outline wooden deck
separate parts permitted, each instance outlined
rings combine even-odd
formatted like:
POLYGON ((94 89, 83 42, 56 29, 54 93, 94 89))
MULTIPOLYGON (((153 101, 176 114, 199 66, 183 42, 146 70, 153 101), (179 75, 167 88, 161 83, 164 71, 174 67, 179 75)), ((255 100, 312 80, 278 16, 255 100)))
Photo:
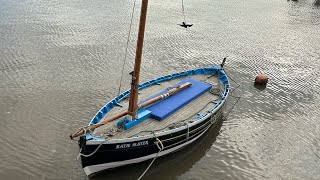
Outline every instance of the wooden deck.
MULTIPOLYGON (((116 139, 130 137, 140 135, 154 131, 156 131, 168 129, 173 126, 179 126, 179 124, 184 124, 184 122, 192 120, 196 118, 198 113, 203 113, 207 111, 212 108, 219 99, 220 95, 223 90, 222 85, 218 81, 217 77, 206 75, 196 75, 188 77, 211 84, 213 89, 219 93, 214 93, 206 92, 197 98, 162 121, 158 121, 150 118, 144 121, 136 126, 131 128, 128 130, 118 130, 117 125, 118 120, 116 120, 100 127, 95 130, 93 135, 97 137, 107 137, 110 139, 116 139)), ((169 88, 173 85, 179 82, 186 77, 183 77, 160 83, 162 85, 154 85, 140 91, 139 92, 139 101, 143 100, 167 88, 169 88)), ((127 99, 121 102, 124 107, 115 107, 103 118, 111 117, 111 116, 128 109, 129 100, 127 99)))

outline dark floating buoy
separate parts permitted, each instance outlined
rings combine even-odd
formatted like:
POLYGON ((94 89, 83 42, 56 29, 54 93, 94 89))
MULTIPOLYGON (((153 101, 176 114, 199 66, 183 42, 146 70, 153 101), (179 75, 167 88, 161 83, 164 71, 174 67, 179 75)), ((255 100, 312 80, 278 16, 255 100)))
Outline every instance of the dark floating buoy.
POLYGON ((268 82, 268 77, 266 75, 260 74, 261 75, 257 75, 255 79, 254 86, 256 88, 261 90, 265 89, 268 82))

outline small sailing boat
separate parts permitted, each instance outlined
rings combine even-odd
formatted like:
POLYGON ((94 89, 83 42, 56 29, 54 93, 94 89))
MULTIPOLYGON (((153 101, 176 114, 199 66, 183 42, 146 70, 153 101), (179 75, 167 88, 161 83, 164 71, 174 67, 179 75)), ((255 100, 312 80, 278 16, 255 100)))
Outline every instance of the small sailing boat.
POLYGON ((134 70, 131 74, 132 76, 131 89, 124 92, 110 101, 98 111, 91 121, 88 126, 81 128, 70 136, 71 139, 79 138, 78 142, 80 149, 81 160, 83 169, 87 176, 91 176, 101 171, 108 169, 144 161, 168 154, 176 151, 195 141, 205 133, 217 120, 222 114, 229 92, 229 80, 223 68, 225 62, 225 58, 221 65, 199 68, 167 75, 139 84, 139 78, 142 55, 143 44, 145 25, 147 12, 148 0, 142 0, 136 55, 134 70))

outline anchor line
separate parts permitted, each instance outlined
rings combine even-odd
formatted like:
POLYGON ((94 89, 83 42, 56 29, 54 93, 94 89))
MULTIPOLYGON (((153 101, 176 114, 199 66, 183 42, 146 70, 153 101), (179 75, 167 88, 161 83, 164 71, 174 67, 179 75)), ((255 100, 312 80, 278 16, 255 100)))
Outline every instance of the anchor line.
POLYGON ((233 104, 231 108, 226 115, 225 118, 227 118, 232 110, 233 110, 235 106, 239 101, 242 97, 241 95, 239 96, 237 96, 233 95, 233 94, 235 90, 239 90, 239 88, 241 85, 234 80, 230 75, 229 77, 229 73, 224 69, 225 72, 229 79, 235 83, 236 85, 236 87, 229 87, 232 88, 231 93, 230 91, 230 96, 237 99, 234 104, 233 104))

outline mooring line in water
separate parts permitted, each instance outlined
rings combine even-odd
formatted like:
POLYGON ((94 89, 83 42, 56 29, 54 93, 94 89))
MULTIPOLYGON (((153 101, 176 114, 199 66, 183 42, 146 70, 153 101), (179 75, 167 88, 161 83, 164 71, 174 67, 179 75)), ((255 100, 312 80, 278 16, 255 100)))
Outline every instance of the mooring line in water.
POLYGON ((72 173, 70 174, 68 179, 70 180, 72 176, 72 174, 74 174, 74 169, 75 171, 76 164, 81 156, 88 157, 89 157, 95 154, 100 148, 106 140, 104 141, 102 141, 99 145, 95 150, 96 151, 94 151, 90 154, 86 155, 81 153, 82 148, 80 148, 79 152, 75 160, 75 162, 73 168, 73 173, 72 173))
POLYGON ((162 144, 161 139, 160 141, 153 130, 152 134, 153 133, 157 141, 157 142, 154 143, 157 145, 157 146, 159 150, 158 152, 152 161, 146 169, 140 176, 137 180, 141 180, 141 179, 149 169, 156 159, 161 151, 164 149, 164 145, 162 144), (159 145, 160 143, 161 147, 159 145))
POLYGON ((232 91, 230 92, 230 96, 237 99, 235 103, 233 105, 229 111, 226 115, 225 118, 227 118, 232 110, 233 110, 235 106, 242 97, 240 96, 234 96, 233 93, 235 90, 239 90, 239 88, 241 85, 234 80, 224 68, 224 70, 229 79, 234 82, 237 86, 236 87, 230 87, 230 89, 232 88, 232 91))

